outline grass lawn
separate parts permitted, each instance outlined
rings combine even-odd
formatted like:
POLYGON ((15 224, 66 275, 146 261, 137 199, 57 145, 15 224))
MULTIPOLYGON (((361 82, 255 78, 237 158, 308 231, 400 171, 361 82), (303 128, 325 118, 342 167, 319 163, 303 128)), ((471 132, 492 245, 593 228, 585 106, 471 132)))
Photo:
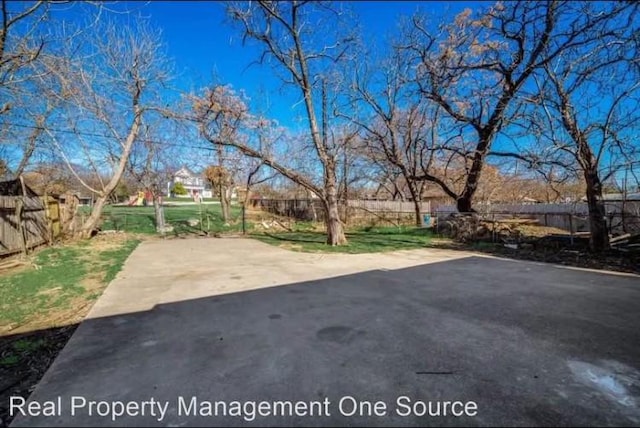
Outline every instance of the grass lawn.
POLYGON ((423 248, 429 245, 432 235, 430 230, 407 226, 399 227, 381 227, 352 229, 346 232, 348 245, 332 247, 325 244, 326 234, 322 232, 307 230, 296 230, 292 232, 264 233, 252 233, 251 237, 267 243, 292 250, 308 252, 362 253, 379 252, 410 249, 423 248))
MULTIPOLYGON (((237 232, 242 230, 242 223, 241 206, 231 205, 231 220, 227 226, 223 223, 221 212, 221 207, 217 205, 195 205, 169 206, 164 206, 165 221, 174 228, 172 233, 176 235, 204 232, 216 233, 225 232, 237 232), (188 222, 191 218, 198 221, 198 226, 190 226, 188 222)), ((120 230, 133 233, 155 234, 155 216, 153 206, 144 207, 116 206, 106 206, 102 216, 103 220, 102 225, 102 230, 120 230)))
POLYGON ((0 274, 0 427, 10 422, 8 404, 11 396, 27 397, 41 378, 110 281, 114 279, 126 259, 140 241, 124 234, 98 235, 90 240, 42 249, 31 257, 31 264, 0 274))
MULTIPOLYGON (((165 202, 194 202, 194 201, 193 197, 166 197, 162 199, 165 202)), ((205 202, 219 202, 219 198, 203 198, 204 203, 205 202)))
POLYGON ((98 236, 92 240, 44 249, 36 253, 32 260, 32 265, 0 276, 0 336, 8 333, 12 334, 76 322, 81 320, 109 282, 113 279, 126 259, 140 241, 119 235, 98 236))

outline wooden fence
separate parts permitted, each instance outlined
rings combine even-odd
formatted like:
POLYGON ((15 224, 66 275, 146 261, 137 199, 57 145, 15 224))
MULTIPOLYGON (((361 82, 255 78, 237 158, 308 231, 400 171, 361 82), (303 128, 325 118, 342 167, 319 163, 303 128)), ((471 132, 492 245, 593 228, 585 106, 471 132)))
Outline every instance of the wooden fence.
MULTIPOLYGON (((413 202, 399 201, 353 200, 348 200, 346 205, 343 200, 339 202, 339 211, 341 219, 347 223, 359 220, 376 220, 393 223, 408 222, 415 222, 415 208, 413 202)), ((324 222, 324 211, 321 201, 317 199, 253 199, 251 207, 273 214, 297 220, 324 222)), ((421 206, 421 213, 429 215, 430 211, 430 205, 429 201, 422 201, 421 206)))
POLYGON ((30 249, 52 241, 61 234, 60 216, 60 208, 57 201, 51 197, 27 196, 0 196, 0 257, 20 252, 26 253, 30 249))
MULTIPOLYGON (((408 213, 415 213, 415 204, 411 201, 389 201, 367 200, 349 200, 347 205, 351 208, 361 209, 366 211, 379 212, 408 213)), ((429 201, 421 201, 421 213, 429 213, 431 209, 429 201)))
MULTIPOLYGON (((563 204, 492 204, 478 205, 474 207, 479 214, 485 218, 497 219, 510 218, 529 218, 538 220, 539 224, 573 232, 589 232, 588 205, 584 202, 563 204)), ((631 201, 605 201, 605 208, 607 223, 611 233, 640 232, 640 201, 633 200, 631 201)), ((441 205, 434 214, 436 218, 457 212, 456 205, 441 205)))
MULTIPOLYGON (((588 208, 586 203, 570 203, 562 204, 558 203, 540 204, 482 204, 474 205, 474 209, 479 213, 513 213, 542 214, 550 214, 554 213, 563 214, 588 214, 588 208)), ((437 210, 440 213, 454 213, 458 210, 455 205, 440 205, 437 210)))

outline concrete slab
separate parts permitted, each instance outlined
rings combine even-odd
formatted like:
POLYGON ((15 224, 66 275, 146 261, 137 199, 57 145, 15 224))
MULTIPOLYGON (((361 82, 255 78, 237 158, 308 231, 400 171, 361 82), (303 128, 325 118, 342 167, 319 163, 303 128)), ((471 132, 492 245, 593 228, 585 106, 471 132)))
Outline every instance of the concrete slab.
POLYGON ((456 252, 421 250, 383 254, 353 255, 293 253, 247 239, 148 241, 135 251, 33 393, 30 402, 42 404, 50 399, 60 406, 56 415, 17 417, 12 426, 96 426, 339 425, 414 426, 509 425, 639 425, 640 416, 640 278, 574 270, 540 264, 497 259, 456 252), (478 405, 474 416, 438 416, 420 415, 424 409, 417 401, 432 402, 432 412, 446 400, 478 405), (320 416, 273 415, 279 401, 306 402, 320 416), (205 412, 207 402, 217 402, 218 416, 189 415, 194 398, 205 412), (385 403, 376 407, 379 417, 364 404, 362 412, 350 416, 352 400, 385 403), (114 402, 134 403, 129 410, 138 415, 113 417, 114 402), (73 396, 77 405, 88 402, 71 416, 73 396), (89 409, 89 400, 106 402, 89 409), (239 413, 233 413, 234 400, 240 403, 239 413), (409 403, 416 406, 406 415, 409 403))

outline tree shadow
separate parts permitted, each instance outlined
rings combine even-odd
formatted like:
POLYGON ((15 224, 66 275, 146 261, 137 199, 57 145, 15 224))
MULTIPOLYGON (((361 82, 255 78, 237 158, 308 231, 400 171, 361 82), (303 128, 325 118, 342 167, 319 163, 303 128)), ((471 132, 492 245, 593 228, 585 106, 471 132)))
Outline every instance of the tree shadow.
MULTIPOLYGON (((178 396, 229 402, 329 399, 333 404, 331 416, 305 419, 302 424, 331 426, 424 425, 424 416, 401 417, 391 411, 384 417, 339 415, 337 401, 345 395, 383 401, 392 406, 400 395, 409 395, 412 400, 436 398, 477 402, 486 426, 517 419, 522 425, 572 425, 629 424, 627 408, 609 403, 590 388, 572 387, 567 394, 557 396, 557 380, 574 376, 566 361, 615 361, 619 370, 636 366, 640 353, 637 279, 533 265, 525 269, 514 261, 470 257, 393 270, 373 270, 354 274, 205 297, 161 303, 144 310, 85 320, 31 397, 41 403, 59 397, 68 404, 72 395, 94 400, 142 401, 152 396, 173 406, 162 422, 149 415, 115 421, 117 425, 163 426, 175 424, 241 426, 248 422, 230 414, 217 416, 179 415, 174 407, 178 396)), ((105 425, 111 421, 82 411, 72 418, 67 405, 54 420, 44 416, 18 417, 13 426, 64 424, 105 425)), ((273 426, 301 424, 292 416, 257 417, 255 424, 273 426)), ((477 419, 448 416, 438 418, 438 425, 473 425, 477 419)))

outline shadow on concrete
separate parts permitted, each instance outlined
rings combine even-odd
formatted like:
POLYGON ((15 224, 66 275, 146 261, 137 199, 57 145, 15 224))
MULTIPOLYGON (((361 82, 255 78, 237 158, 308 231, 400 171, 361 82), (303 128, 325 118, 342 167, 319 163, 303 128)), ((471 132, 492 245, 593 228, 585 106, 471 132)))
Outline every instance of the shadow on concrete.
POLYGON ((545 265, 472 257, 391 271, 382 270, 180 302, 158 305, 149 311, 84 321, 30 398, 40 402, 61 397, 63 408, 60 416, 18 417, 13 426, 47 425, 130 426, 294 425, 315 426, 533 425, 538 426, 609 425, 637 425, 640 420, 640 310, 640 284, 637 278, 559 269, 545 265), (330 417, 259 417, 250 422, 239 416, 202 417, 178 415, 179 396, 206 401, 308 401, 329 399, 330 417), (152 415, 115 419, 87 414, 86 409, 71 417, 68 406, 71 396, 81 396, 89 400, 145 401, 151 399, 170 402, 167 413, 162 422, 152 415), (476 401, 478 408, 476 417, 397 416, 396 401, 402 395, 414 401, 476 401), (337 405, 343 396, 387 403, 387 416, 341 416, 337 405))

